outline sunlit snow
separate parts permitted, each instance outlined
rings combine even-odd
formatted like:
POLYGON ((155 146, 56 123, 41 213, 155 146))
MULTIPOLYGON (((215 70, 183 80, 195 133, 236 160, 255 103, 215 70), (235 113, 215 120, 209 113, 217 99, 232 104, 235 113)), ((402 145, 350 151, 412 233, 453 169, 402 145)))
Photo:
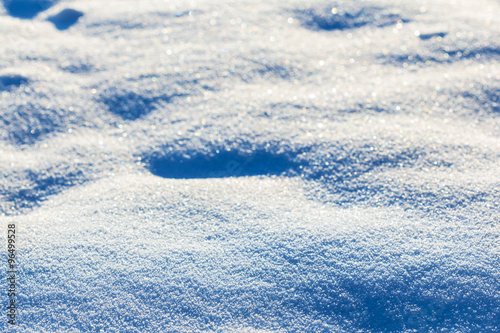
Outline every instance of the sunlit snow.
MULTIPOLYGON (((500 1, 488 0, 249 1, 113 0, 3 0, 0 9, 0 218, 4 225, 17 222, 19 259, 18 332, 500 332, 500 1)), ((4 315, 2 332, 10 330, 4 315)))

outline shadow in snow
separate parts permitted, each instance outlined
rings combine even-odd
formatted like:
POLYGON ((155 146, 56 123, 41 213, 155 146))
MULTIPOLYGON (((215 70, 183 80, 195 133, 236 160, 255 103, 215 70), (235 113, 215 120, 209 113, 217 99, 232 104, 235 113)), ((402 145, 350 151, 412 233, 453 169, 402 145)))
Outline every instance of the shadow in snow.
POLYGON ((168 95, 150 96, 141 94, 131 91, 123 91, 115 94, 109 94, 101 99, 101 100, 107 107, 109 111, 119 116, 125 120, 135 120, 155 110, 161 102, 170 103, 172 98, 184 96, 187 94, 176 94, 168 95))
POLYGON ((43 11, 51 7, 59 1, 56 0, 3 0, 3 4, 9 15, 13 17, 24 19, 31 19, 33 18, 43 11))
POLYGON ((158 109, 167 104, 172 103, 178 98, 188 96, 196 92, 196 81, 188 78, 182 75, 163 75, 152 74, 119 80, 115 80, 98 85, 95 87, 102 90, 97 101, 101 103, 106 107, 108 111, 120 117, 125 120, 136 120, 158 109))
POLYGON ((420 34, 419 37, 422 40, 427 40, 431 39, 435 37, 437 38, 439 37, 444 38, 447 34, 447 32, 438 32, 434 33, 420 34))
POLYGON ((0 189, 0 193, 4 191, 7 204, 0 203, 0 214, 3 213, 9 215, 12 213, 32 209, 35 207, 40 206, 42 202, 46 200, 48 196, 54 195, 59 193, 70 187, 87 182, 88 181, 81 170, 76 170, 64 172, 51 170, 49 169, 39 173, 32 171, 28 171, 24 178, 25 184, 22 186, 15 186, 10 189, 0 189))
POLYGON ((195 152, 192 154, 179 152, 158 157, 153 157, 149 159, 149 169, 154 174, 166 178, 186 179, 195 178, 219 178, 264 175, 279 175, 291 172, 300 166, 287 154, 270 152, 263 149, 253 150, 250 152, 241 152, 234 149, 230 151, 222 150, 218 150, 203 154, 199 152, 195 152))
POLYGON ((10 89, 15 87, 19 87, 24 84, 26 84, 29 82, 28 78, 27 78, 23 76, 14 74, 15 75, 4 75, 0 76, 0 91, 10 89))
POLYGON ((403 63, 420 65, 432 63, 454 63, 458 61, 472 60, 479 61, 498 60, 500 57, 500 47, 493 45, 478 47, 471 47, 459 49, 454 49, 440 48, 433 50, 424 50, 419 53, 407 54, 402 54, 382 55, 378 57, 381 59, 385 59, 387 64, 398 64, 403 63))
POLYGON ((78 19, 84 15, 82 12, 72 9, 64 9, 59 13, 55 15, 48 18, 47 20, 55 25, 55 27, 59 30, 65 30, 69 28, 76 23, 77 23, 78 19))
POLYGON ((368 25, 379 27, 384 27, 392 24, 396 24, 398 21, 407 22, 410 20, 403 19, 400 15, 388 8, 365 6, 359 3, 354 2, 348 5, 336 4, 326 7, 313 8, 305 10, 294 11, 302 21, 304 26, 312 30, 327 30, 325 31, 352 29, 359 28, 368 25))

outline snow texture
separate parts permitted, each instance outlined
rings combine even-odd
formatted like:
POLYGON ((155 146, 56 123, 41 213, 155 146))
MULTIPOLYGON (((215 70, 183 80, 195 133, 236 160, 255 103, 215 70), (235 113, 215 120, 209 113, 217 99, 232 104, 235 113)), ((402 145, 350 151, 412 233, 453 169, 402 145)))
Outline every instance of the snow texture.
MULTIPOLYGON (((3 224, 18 222, 19 260, 19 332, 500 332, 500 2, 491 0, 249 1, 113 0, 3 1, 0 23, 0 219, 3 224)), ((10 331, 4 319, 2 331, 10 331)))

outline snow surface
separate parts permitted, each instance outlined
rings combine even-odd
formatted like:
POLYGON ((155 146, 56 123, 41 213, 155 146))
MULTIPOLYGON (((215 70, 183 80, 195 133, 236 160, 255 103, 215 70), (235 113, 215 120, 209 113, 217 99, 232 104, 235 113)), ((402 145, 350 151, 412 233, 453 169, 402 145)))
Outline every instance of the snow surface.
POLYGON ((19 332, 500 332, 500 2, 495 0, 341 1, 256 0, 224 1, 108 0, 3 0, 0 21, 0 219, 4 224, 18 222, 19 260, 19 332))

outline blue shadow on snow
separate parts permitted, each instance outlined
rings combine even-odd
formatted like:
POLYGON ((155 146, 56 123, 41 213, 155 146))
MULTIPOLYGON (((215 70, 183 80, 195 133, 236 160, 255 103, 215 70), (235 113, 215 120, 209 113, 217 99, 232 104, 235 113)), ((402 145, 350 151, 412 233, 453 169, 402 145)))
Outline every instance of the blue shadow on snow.
POLYGON ((288 173, 298 168, 298 164, 293 161, 291 155, 274 153, 260 149, 245 153, 239 152, 235 150, 228 151, 224 150, 203 154, 198 152, 191 154, 178 152, 170 155, 159 157, 154 157, 149 160, 149 169, 154 174, 166 178, 186 179, 195 178, 219 178, 264 175, 279 175, 288 173))
POLYGON ((13 17, 24 19, 31 19, 35 17, 40 13, 51 7, 59 1, 56 0, 3 0, 3 4, 9 15, 13 17))
POLYGON ((59 13, 55 15, 48 18, 47 20, 55 25, 55 27, 59 30, 65 30, 69 28, 75 24, 79 19, 81 17, 84 15, 82 12, 72 9, 64 9, 59 13))

